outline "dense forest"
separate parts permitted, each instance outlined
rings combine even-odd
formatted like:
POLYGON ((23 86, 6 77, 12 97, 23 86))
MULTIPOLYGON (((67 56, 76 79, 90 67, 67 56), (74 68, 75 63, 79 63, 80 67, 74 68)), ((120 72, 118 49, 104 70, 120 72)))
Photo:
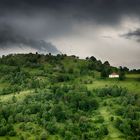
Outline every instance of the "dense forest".
POLYGON ((93 56, 84 59, 80 59, 76 56, 68 56, 64 54, 54 56, 50 54, 45 55, 36 53, 36 54, 29 53, 31 54, 19 54, 3 56, 0 59, 0 139, 3 140, 95 140, 139 140, 140 138, 140 74, 139 70, 130 70, 126 67, 121 67, 117 68, 110 65, 108 61, 102 62, 93 56), (113 79, 109 79, 107 76, 113 72, 119 73, 119 78, 113 79))

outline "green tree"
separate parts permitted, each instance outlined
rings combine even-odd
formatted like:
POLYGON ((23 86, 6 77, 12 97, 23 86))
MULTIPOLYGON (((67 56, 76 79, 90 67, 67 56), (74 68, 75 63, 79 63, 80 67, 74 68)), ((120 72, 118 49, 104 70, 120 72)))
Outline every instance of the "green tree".
POLYGON ((119 80, 124 80, 125 78, 125 73, 124 69, 120 66, 119 71, 119 80))

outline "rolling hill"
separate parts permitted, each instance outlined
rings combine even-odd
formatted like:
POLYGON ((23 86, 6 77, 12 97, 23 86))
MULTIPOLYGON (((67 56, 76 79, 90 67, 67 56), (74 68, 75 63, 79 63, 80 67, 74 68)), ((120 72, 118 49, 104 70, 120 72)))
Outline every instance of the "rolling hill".
POLYGON ((76 56, 68 56, 64 54, 54 56, 50 54, 45 55, 36 53, 36 54, 29 53, 31 54, 19 54, 3 56, 0 60, 0 140, 68 140, 128 140, 139 139, 140 137, 140 74, 135 72, 130 71, 125 67, 118 68, 111 66, 108 61, 102 62, 94 57, 84 59, 80 59, 76 56), (120 78, 113 79, 109 79, 108 75, 113 72, 120 74, 120 78))

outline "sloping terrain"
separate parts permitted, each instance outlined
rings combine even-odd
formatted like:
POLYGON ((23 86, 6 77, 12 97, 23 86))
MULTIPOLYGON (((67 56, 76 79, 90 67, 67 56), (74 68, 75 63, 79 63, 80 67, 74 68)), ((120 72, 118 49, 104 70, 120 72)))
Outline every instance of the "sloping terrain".
POLYGON ((109 79, 106 75, 114 71, 120 73, 119 69, 111 66, 106 60, 105 64, 93 57, 82 60, 75 56, 57 55, 58 56, 34 54, 19 54, 15 55, 3 56, 0 60, 0 140, 47 140, 95 140, 115 140, 140 139, 140 94, 140 74, 131 74, 127 71, 126 77, 122 79, 109 79))

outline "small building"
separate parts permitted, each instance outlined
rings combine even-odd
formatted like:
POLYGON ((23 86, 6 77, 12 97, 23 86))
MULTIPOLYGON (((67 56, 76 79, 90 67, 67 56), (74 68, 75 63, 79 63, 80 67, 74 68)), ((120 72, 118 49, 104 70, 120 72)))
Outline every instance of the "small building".
POLYGON ((119 78, 119 74, 115 73, 114 71, 113 73, 109 75, 109 78, 119 78))

